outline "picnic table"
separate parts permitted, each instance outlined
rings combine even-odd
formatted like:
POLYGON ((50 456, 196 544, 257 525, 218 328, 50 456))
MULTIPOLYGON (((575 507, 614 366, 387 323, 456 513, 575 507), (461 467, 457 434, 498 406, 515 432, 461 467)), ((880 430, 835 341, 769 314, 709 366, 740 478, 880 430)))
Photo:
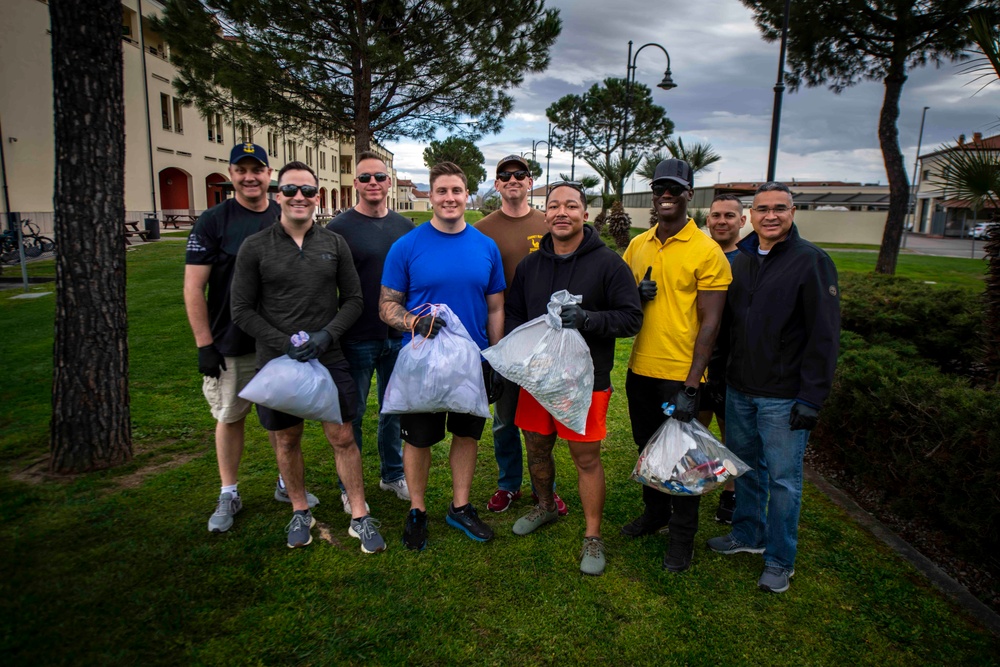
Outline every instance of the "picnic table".
POLYGON ((124 238, 126 245, 131 245, 130 237, 139 236, 142 241, 147 241, 147 232, 139 229, 139 223, 135 221, 124 221, 124 238))
POLYGON ((181 225, 193 225, 199 216, 192 214, 165 214, 163 217, 164 228, 171 226, 175 229, 179 229, 181 225))

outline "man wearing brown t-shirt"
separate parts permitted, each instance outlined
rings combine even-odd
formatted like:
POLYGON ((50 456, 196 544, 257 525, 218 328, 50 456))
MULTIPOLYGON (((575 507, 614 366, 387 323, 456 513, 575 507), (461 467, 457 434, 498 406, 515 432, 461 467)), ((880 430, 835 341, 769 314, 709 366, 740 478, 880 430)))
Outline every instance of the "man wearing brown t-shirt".
MULTIPOLYGON (((516 267, 523 258, 538 249, 540 241, 547 231, 544 214, 529 205, 529 195, 533 186, 529 165, 525 159, 517 155, 509 155, 498 162, 494 186, 501 197, 501 208, 483 218, 475 227, 495 242, 500 251, 507 285, 511 285, 516 267)), ((493 424, 494 451, 498 466, 498 488, 486 506, 493 512, 504 512, 522 495, 520 489, 523 477, 523 459, 520 433, 514 422, 519 387, 504 379, 504 392, 495 404, 493 424)), ((556 502, 561 515, 566 513, 566 504, 556 495, 556 502)))

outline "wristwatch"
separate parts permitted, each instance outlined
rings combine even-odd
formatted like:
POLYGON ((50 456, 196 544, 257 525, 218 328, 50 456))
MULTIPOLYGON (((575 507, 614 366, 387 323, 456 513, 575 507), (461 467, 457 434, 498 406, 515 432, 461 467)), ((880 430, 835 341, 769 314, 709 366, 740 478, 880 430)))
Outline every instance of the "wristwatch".
POLYGON ((698 388, 696 387, 684 386, 684 394, 690 398, 696 397, 698 392, 698 388))

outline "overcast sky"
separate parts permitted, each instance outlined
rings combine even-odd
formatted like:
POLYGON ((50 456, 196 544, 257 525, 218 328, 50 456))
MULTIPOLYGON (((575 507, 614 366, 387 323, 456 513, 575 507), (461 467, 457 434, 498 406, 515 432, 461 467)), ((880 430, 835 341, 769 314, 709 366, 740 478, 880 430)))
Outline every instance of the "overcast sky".
MULTIPOLYGON (((545 5, 559 8, 563 26, 546 71, 529 77, 514 93, 515 107, 501 134, 483 137, 477 144, 486 157, 486 171, 492 175, 497 159, 507 154, 530 150, 532 141, 547 138, 546 107, 567 93, 581 93, 607 76, 624 77, 629 39, 636 48, 649 41, 661 44, 670 52, 672 75, 678 87, 667 92, 654 87, 662 78, 667 60, 659 49, 647 48, 638 57, 636 79, 652 89, 654 102, 664 107, 675 126, 675 134, 687 142, 709 142, 723 158, 710 171, 699 173, 696 185, 732 181, 760 181, 766 174, 779 46, 763 42, 749 12, 736 0, 662 1, 550 0, 545 5)), ((825 88, 786 90, 783 100, 777 180, 838 180, 869 183, 887 183, 876 131, 884 89, 880 83, 863 83, 837 95, 825 88)), ((941 68, 928 67, 911 70, 902 94, 899 133, 908 176, 912 178, 922 108, 929 105, 921 152, 926 153, 963 133, 983 132, 987 136, 1000 132, 1000 83, 979 91, 971 76, 961 74, 962 64, 945 63, 941 68)), ((427 170, 422 161, 423 144, 407 140, 386 144, 395 154, 395 166, 401 177, 427 183, 427 170)), ((570 168, 570 155, 554 151, 550 170, 553 181, 570 168)), ((538 151, 539 161, 545 166, 543 144, 538 151)), ((636 179, 634 189, 645 189, 646 183, 636 179)))

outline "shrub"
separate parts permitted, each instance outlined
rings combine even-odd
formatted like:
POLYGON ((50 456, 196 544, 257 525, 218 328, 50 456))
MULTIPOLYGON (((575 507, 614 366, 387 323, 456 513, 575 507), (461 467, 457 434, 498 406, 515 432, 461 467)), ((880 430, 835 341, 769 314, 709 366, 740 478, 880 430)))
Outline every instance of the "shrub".
POLYGON ((608 231, 614 240, 618 248, 622 250, 628 247, 631 240, 631 219, 624 210, 620 201, 616 201, 612 206, 610 213, 607 219, 608 231))

